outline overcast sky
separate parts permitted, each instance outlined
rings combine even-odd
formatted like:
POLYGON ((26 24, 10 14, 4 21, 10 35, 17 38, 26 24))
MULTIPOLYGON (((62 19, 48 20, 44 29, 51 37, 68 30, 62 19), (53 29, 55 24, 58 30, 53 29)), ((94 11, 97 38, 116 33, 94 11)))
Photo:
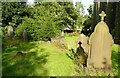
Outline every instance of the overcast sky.
MULTIPOLYGON (((88 14, 87 7, 88 9, 90 5, 93 4, 93 0, 73 0, 73 4, 74 3, 78 1, 82 2, 83 6, 84 4, 85 14, 88 14)), ((35 1, 33 0, 28 0, 28 3, 31 4, 35 1)))

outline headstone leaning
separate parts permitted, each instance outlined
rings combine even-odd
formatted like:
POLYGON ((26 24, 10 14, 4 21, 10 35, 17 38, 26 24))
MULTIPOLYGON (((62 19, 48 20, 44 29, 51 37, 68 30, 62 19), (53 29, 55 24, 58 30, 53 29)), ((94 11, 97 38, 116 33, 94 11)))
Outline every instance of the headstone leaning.
POLYGON ((8 26, 7 32, 9 39, 12 39, 13 35, 13 27, 12 26, 8 26))
POLYGON ((109 29, 107 25, 104 21, 104 16, 106 16, 106 14, 104 12, 103 10, 101 14, 98 14, 101 16, 101 20, 96 26, 94 31, 91 35, 89 41, 89 46, 90 44, 88 57, 87 64, 88 62, 87 66, 90 68, 102 68, 109 69, 110 72, 111 70, 111 51, 112 45, 114 42, 112 37, 110 33, 109 34, 109 29))

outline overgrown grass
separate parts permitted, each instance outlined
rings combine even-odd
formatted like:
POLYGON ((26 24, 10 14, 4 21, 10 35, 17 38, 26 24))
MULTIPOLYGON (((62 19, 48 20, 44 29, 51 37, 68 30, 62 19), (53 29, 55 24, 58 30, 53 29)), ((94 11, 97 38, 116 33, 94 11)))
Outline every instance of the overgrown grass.
POLYGON ((112 47, 112 66, 114 75, 117 76, 119 75, 120 77, 120 70, 119 72, 120 66, 120 61, 119 63, 120 57, 119 59, 120 53, 120 46, 116 44, 115 43, 112 47))

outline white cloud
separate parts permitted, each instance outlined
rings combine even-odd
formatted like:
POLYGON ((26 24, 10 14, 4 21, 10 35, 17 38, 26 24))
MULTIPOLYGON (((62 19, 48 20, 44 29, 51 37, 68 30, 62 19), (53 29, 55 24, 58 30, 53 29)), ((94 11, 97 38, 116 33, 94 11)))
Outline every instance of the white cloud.
POLYGON ((34 0, 28 0, 27 4, 33 4, 34 2, 34 0))

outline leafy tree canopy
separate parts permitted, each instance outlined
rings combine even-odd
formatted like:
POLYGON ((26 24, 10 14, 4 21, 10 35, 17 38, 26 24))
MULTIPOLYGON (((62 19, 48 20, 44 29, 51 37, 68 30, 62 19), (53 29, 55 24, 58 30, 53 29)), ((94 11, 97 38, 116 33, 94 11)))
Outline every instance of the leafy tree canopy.
POLYGON ((72 2, 35 2, 34 6, 32 7, 31 7, 27 5, 26 6, 26 2, 3 2, 3 4, 2 11, 3 11, 2 15, 3 23, 2 27, 5 27, 11 24, 13 27, 15 31, 15 35, 18 37, 22 37, 22 36, 24 29, 27 33, 27 37, 28 35, 29 40, 44 40, 48 37, 54 37, 60 34, 61 30, 65 29, 64 28, 69 26, 74 29, 75 28, 82 23, 81 21, 80 10, 77 9, 84 8, 79 5, 80 6, 76 8, 74 7, 72 2))

